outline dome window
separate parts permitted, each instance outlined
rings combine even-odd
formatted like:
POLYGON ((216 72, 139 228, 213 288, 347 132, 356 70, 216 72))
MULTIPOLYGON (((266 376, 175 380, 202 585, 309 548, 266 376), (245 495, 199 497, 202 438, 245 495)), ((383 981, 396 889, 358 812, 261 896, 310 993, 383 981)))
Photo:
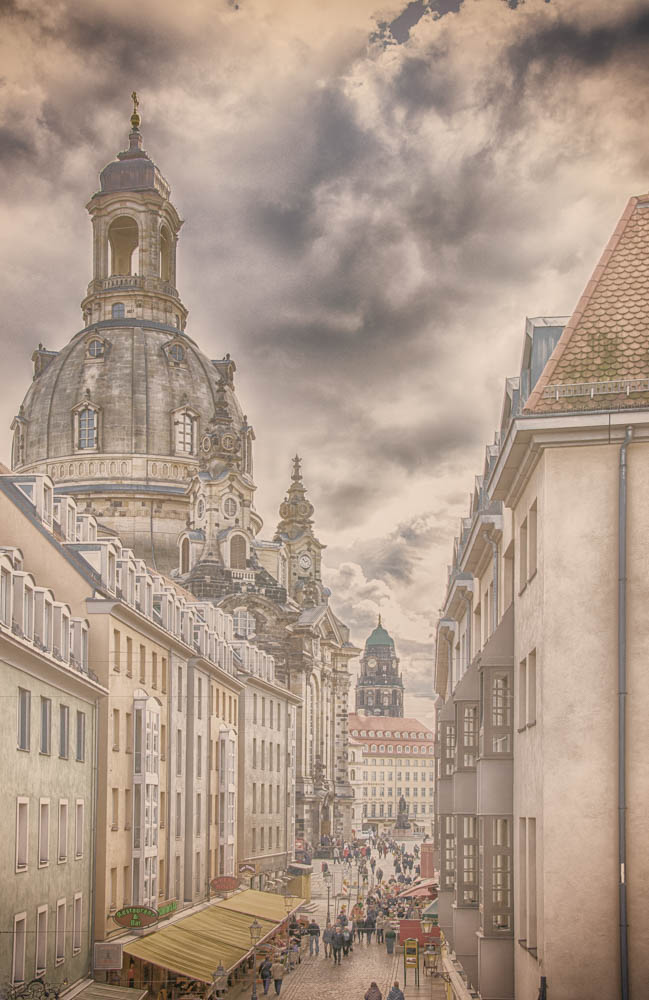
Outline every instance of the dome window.
POLYGON ((171 358, 178 364, 182 363, 185 359, 185 354, 184 350, 180 344, 174 344, 170 349, 169 353, 171 358))
POLYGON ((73 411, 74 435, 75 451, 97 451, 99 446, 99 408, 89 400, 89 390, 86 390, 86 399, 75 407, 73 411))
POLYGON ((185 367, 187 363, 187 348, 179 339, 175 338, 163 345, 164 352, 171 367, 185 367))
POLYGON ((230 569, 246 569, 247 553, 246 538, 241 535, 236 535, 232 537, 230 544, 230 569))
POLYGON ((123 319, 125 316, 125 304, 120 302, 112 304, 111 313, 113 319, 123 319))
POLYGON ((110 253, 110 275, 128 276, 134 274, 135 255, 139 245, 139 233, 138 226, 135 220, 127 216, 120 216, 111 223, 108 232, 108 238, 110 253))
POLYGON ((197 451, 198 435, 198 417, 194 412, 186 407, 184 407, 180 410, 174 412, 173 417, 174 439, 175 453, 183 455, 195 455, 197 451))
MULTIPOLYGON (((92 339, 88 345, 88 353, 90 357, 94 358, 98 358, 104 356, 104 345, 102 341, 97 339, 92 339)), ((113 310, 116 309, 114 305, 113 310)))

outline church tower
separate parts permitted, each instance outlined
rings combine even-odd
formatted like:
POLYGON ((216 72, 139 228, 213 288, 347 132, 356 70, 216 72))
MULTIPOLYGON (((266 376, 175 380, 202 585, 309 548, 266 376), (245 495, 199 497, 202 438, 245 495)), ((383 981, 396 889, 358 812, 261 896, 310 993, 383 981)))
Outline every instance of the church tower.
POLYGON ((399 660, 396 655, 394 641, 383 626, 379 615, 378 624, 367 640, 361 662, 361 670, 356 687, 355 709, 356 713, 378 716, 403 717, 403 682, 399 669, 399 660))
POLYGON ((292 481, 285 498, 280 507, 280 517, 274 541, 283 543, 288 555, 288 593, 299 604, 305 607, 311 607, 325 603, 329 593, 322 585, 321 572, 321 553, 325 546, 314 536, 312 516, 315 508, 306 498, 306 490, 303 483, 300 458, 296 455, 293 461, 292 481))

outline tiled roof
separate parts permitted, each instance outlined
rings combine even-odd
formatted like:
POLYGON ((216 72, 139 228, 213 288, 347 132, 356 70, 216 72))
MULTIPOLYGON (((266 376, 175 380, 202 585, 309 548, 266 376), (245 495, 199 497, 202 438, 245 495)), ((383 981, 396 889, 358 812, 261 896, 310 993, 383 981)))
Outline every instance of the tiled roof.
POLYGON ((591 278, 525 406, 525 412, 555 412, 649 406, 649 383, 628 384, 627 380, 649 379, 649 195, 631 198, 591 278), (614 384, 624 379, 625 385, 614 384))
POLYGON ((354 729, 367 731, 371 729, 375 732, 381 730, 385 735, 389 732, 399 732, 403 735, 410 732, 421 732, 425 734, 431 731, 429 726, 414 718, 405 718, 378 716, 362 715, 351 712, 348 717, 348 726, 350 731, 354 729))

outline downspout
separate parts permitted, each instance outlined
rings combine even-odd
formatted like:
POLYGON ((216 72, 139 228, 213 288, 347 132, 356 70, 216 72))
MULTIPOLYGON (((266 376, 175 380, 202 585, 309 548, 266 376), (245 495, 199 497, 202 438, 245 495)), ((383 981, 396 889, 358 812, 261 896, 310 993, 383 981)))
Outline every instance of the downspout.
POLYGON ((619 903, 621 1000, 629 1000, 628 940, 626 867, 626 754, 627 616, 627 450, 632 438, 633 427, 627 426, 624 440, 620 448, 619 462, 618 507, 618 725, 618 832, 619 854, 619 903))
POLYGON ((463 595, 463 598, 466 604, 467 623, 466 636, 466 664, 467 670, 472 660, 472 610, 473 594, 471 593, 467 595, 463 595))
POLYGON ((91 877, 91 894, 92 904, 90 908, 91 913, 89 951, 90 964, 89 976, 92 977, 94 970, 95 910, 94 895, 96 883, 96 869, 97 865, 96 857, 97 821, 98 799, 99 728, 99 701, 97 698, 94 703, 94 740, 93 785, 92 848, 91 877))
POLYGON ((498 624, 499 596, 499 548, 498 543, 488 536, 487 539, 492 548, 493 556, 493 584, 492 619, 492 634, 496 631, 498 624))

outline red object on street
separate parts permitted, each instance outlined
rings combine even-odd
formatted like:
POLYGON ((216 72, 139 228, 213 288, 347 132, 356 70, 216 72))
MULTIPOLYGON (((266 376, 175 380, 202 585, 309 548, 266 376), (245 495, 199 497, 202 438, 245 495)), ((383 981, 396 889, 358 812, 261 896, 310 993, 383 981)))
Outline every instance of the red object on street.
POLYGON ((407 938, 416 938, 422 947, 430 941, 440 941, 441 929, 438 927, 433 927, 428 935, 423 933, 420 920, 401 919, 399 929, 399 944, 402 945, 407 938))
POLYGON ((422 878, 434 878, 433 849, 433 844, 426 843, 421 845, 420 852, 420 870, 422 878))

